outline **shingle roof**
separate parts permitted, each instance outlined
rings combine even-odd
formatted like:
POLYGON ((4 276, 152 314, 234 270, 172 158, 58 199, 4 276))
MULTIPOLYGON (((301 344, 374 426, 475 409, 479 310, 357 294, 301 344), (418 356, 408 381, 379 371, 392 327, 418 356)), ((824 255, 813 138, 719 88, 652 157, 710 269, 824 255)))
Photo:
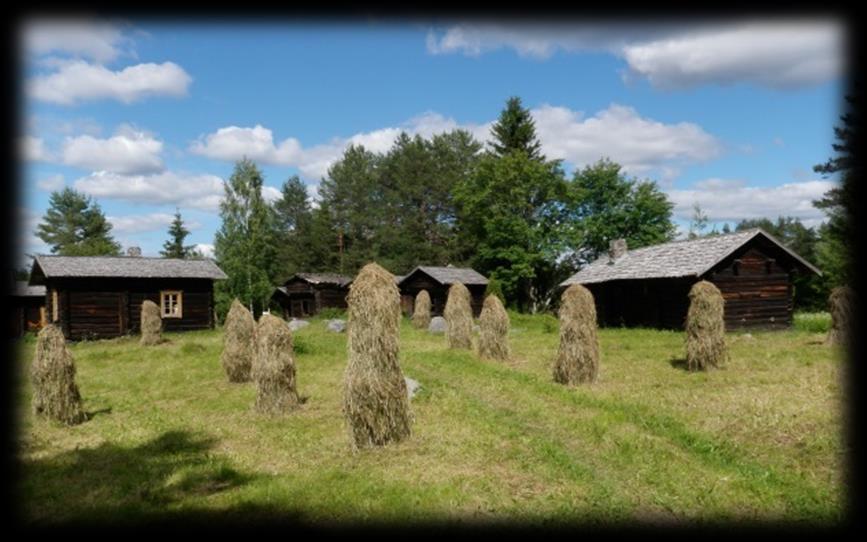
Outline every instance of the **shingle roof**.
POLYGON ((730 254, 758 235, 762 235, 785 250, 795 259, 812 271, 821 275, 820 271, 783 245, 776 239, 759 228, 739 232, 691 240, 676 241, 627 251, 625 255, 610 263, 607 253, 561 283, 561 287, 577 283, 581 284, 598 283, 612 280, 662 278, 670 278, 702 275, 730 254))
MULTIPOLYGON (((177 259, 119 256, 69 256, 37 255, 34 260, 34 270, 38 266, 45 278, 68 278, 101 277, 110 278, 114 277, 125 278, 181 278, 226 279, 226 274, 210 259, 177 259)), ((32 272, 30 284, 39 284, 34 281, 35 276, 32 272)))
POLYGON ((16 281, 13 289, 11 295, 15 297, 44 297, 46 294, 46 290, 45 286, 29 286, 26 281, 16 281))
POLYGON ((350 277, 334 273, 298 273, 288 280, 297 277, 312 284, 335 284, 341 286, 346 286, 351 283, 353 279, 350 277))
POLYGON ((419 270, 427 274, 442 284, 447 285, 459 282, 465 285, 484 285, 488 284, 488 279, 476 271, 470 268, 441 267, 425 266, 418 266, 400 280, 402 282, 419 270))

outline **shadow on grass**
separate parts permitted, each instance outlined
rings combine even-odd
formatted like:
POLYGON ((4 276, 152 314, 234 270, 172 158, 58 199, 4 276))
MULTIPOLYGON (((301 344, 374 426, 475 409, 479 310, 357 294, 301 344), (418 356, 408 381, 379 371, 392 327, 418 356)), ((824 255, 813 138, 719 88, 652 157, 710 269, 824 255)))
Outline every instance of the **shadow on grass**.
MULTIPOLYGON (((217 442, 211 437, 186 431, 169 431, 139 446, 125 447, 107 442, 95 448, 71 450, 52 457, 24 461, 20 466, 18 486, 19 518, 26 524, 54 524, 58 522, 137 522, 147 518, 171 520, 176 514, 168 511, 175 505, 238 487, 252 480, 253 476, 238 472, 224 459, 209 452, 217 442)), ((274 511, 249 509, 249 513, 268 513, 274 511)), ((190 514, 197 515, 194 508, 190 514)))
POLYGON ((679 369, 684 371, 689 372, 688 362, 686 358, 672 358, 669 362, 672 367, 676 369, 679 369))
POLYGON ((106 414, 110 414, 112 411, 112 406, 92 411, 86 412, 86 420, 90 420, 99 415, 106 414))

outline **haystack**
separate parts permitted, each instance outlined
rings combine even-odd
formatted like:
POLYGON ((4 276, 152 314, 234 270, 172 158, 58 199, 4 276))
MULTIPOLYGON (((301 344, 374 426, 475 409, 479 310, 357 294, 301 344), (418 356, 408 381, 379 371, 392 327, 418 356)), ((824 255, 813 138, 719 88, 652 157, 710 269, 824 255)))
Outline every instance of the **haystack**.
POLYGON ((842 286, 833 289, 829 298, 829 310, 831 314, 832 324, 826 340, 826 344, 837 346, 848 346, 851 339, 852 320, 854 315, 854 292, 849 286, 842 286))
POLYGON ((567 288, 561 297, 561 304, 559 312, 560 328, 560 340, 557 357, 553 369, 553 378, 555 382, 568 385, 595 381, 598 375, 600 354, 597 333, 597 322, 594 298, 589 290, 580 284, 573 284, 567 288))
POLYGON ((392 275, 377 264, 371 263, 363 268, 352 283, 347 297, 348 309, 348 342, 349 360, 345 375, 343 412, 348 424, 353 449, 382 445, 403 440, 410 435, 412 418, 410 410, 406 384, 398 361, 400 310, 400 297, 392 275))
POLYGON ((461 282, 455 282, 449 289, 444 315, 447 325, 446 336, 450 348, 472 349, 472 311, 470 302, 471 296, 467 288, 461 282))
POLYGON ((152 301, 146 300, 142 303, 140 317, 141 335, 140 344, 145 346, 158 344, 162 342, 161 332, 162 330, 162 320, 159 307, 152 301))
POLYGON ((250 311, 241 304, 238 299, 234 299, 226 318, 224 329, 224 347, 221 357, 221 361, 230 382, 248 382, 251 378, 251 370, 255 347, 254 339, 255 329, 255 321, 250 311))
POLYGON ((427 329, 431 321, 431 300, 429 294, 426 290, 422 290, 416 295, 414 311, 412 318, 412 325, 417 329, 427 329))
POLYGON ((263 314, 258 323, 255 335, 256 348, 252 366, 251 375, 257 386, 256 411, 268 414, 282 414, 299 406, 299 398, 296 389, 292 334, 287 325, 282 319, 271 314, 263 314))
POLYGON ((68 425, 75 425, 86 420, 79 391, 75 381, 76 371, 73 358, 67 346, 62 332, 56 325, 48 324, 39 332, 36 348, 36 354, 31 369, 31 378, 33 389, 32 402, 34 414, 43 415, 68 425))
POLYGON ((689 293, 690 303, 687 315, 686 328, 686 338, 687 366, 690 371, 704 370, 710 367, 719 367, 723 365, 728 356, 725 340, 724 305, 724 300, 720 291, 715 285, 707 281, 700 281, 693 285, 689 293))
POLYGON ((508 315, 501 301, 497 296, 492 294, 487 296, 484 302, 480 317, 479 357, 502 361, 508 361, 510 354, 508 339, 510 324, 508 315))

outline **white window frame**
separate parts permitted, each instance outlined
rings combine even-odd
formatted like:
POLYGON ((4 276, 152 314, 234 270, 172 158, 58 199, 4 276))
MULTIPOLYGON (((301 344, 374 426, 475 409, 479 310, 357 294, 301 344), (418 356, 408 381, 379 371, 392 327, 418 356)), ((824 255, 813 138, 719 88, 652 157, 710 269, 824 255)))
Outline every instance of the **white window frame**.
POLYGON ((164 290, 160 292, 160 313, 162 318, 183 318, 183 292, 179 290, 164 290), (174 305, 171 305, 171 296, 177 296, 174 305), (167 309, 175 308, 172 312, 167 312, 167 309), (169 306, 166 305, 167 299, 169 302, 169 306))

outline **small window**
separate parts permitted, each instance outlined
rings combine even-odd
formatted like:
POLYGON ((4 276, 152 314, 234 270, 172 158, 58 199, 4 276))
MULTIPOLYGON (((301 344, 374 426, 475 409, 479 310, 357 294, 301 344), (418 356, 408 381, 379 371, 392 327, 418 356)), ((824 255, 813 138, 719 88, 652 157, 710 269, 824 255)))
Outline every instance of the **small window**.
POLYGON ((161 299, 161 314, 163 318, 182 318, 182 291, 161 291, 160 295, 161 299))

